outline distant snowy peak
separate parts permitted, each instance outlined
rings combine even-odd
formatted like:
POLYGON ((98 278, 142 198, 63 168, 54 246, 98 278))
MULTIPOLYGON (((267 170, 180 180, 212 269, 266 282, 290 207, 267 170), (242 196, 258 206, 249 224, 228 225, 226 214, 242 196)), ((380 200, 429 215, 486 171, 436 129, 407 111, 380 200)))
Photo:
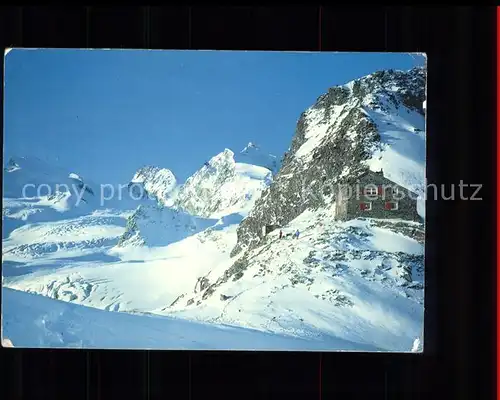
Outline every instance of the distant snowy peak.
POLYGON ((236 161, 259 166, 269 169, 273 174, 277 173, 279 169, 279 163, 277 157, 262 150, 261 147, 250 141, 247 146, 237 155, 236 161))
POLYGON ((219 217, 233 213, 247 213, 264 188, 268 186, 272 179, 272 172, 261 166, 235 162, 235 153, 227 148, 222 152, 218 154, 205 163, 203 167, 193 174, 179 189, 175 204, 179 208, 191 214, 206 217, 219 217))
POLYGON ((252 149, 257 149, 260 147, 258 146, 254 143, 253 142, 249 142, 246 147, 241 151, 244 152, 247 150, 252 149))
POLYGON ((4 167, 5 172, 13 172, 19 169, 20 169, 20 167, 18 163, 12 158, 10 158, 5 168, 4 167))
POLYGON ((236 163, 234 157, 234 152, 226 148, 224 151, 214 156, 208 161, 197 171, 190 177, 188 178, 183 187, 189 187, 195 184, 205 186, 212 184, 221 184, 235 176, 235 167, 236 163))
POLYGON ((11 156, 4 169, 4 172, 14 172, 22 169, 28 172, 34 173, 36 172, 41 175, 50 175, 61 176, 66 174, 65 171, 60 168, 50 164, 37 157, 29 156, 11 156))
POLYGON ((177 185, 177 181, 175 176, 169 169, 152 166, 146 166, 141 168, 136 172, 129 185, 135 198, 139 195, 143 197, 152 196, 166 205, 170 205, 172 203, 177 185))
POLYGON ((149 180, 154 181, 162 180, 167 187, 172 188, 176 183, 176 179, 173 173, 169 169, 152 166, 144 166, 137 171, 132 180, 132 182, 144 182, 149 180))
MULTIPOLYGON (((37 157, 11 157, 5 167, 3 176, 4 180, 4 197, 19 198, 26 197, 41 197, 60 198, 59 193, 69 193, 74 197, 78 197, 81 191, 81 198, 84 202, 88 199, 87 195, 94 195, 92 188, 93 184, 84 181, 82 177, 75 173, 70 173, 62 168, 50 164, 37 157)), ((61 196, 66 198, 69 196, 61 196)))
POLYGON ((171 191, 177 184, 176 179, 174 175, 169 169, 152 166, 146 166, 139 169, 135 174, 131 181, 133 183, 137 182, 141 182, 148 183, 152 185, 161 185, 163 189, 167 191, 171 191))
POLYGON ((71 173, 63 168, 53 165, 37 157, 28 157, 11 157, 3 170, 3 212, 4 234, 26 224, 55 219, 76 217, 93 211, 101 207, 99 192, 99 187, 75 173, 71 173))

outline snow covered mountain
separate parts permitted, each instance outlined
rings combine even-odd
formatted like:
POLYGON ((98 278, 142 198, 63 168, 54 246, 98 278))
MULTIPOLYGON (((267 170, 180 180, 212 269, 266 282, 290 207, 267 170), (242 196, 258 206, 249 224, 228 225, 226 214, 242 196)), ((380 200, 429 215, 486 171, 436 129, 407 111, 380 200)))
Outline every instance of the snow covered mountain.
POLYGON ((133 199, 152 197, 159 201, 164 205, 171 206, 175 198, 177 189, 177 181, 174 174, 169 169, 150 166, 146 166, 139 169, 134 176, 129 184, 129 188, 133 199))
POLYGON ((11 157, 3 171, 3 201, 2 208, 3 234, 5 238, 14 229, 27 223, 50 221, 87 214, 99 207, 98 187, 93 182, 85 181, 78 175, 47 163, 37 157, 11 157))
POLYGON ((289 151, 279 172, 237 228, 237 244, 230 253, 234 259, 199 279, 203 286, 183 296, 188 301, 174 304, 183 317, 198 315, 202 318, 212 315, 213 321, 242 324, 259 329, 268 329, 273 324, 258 315, 274 315, 276 324, 289 333, 310 332, 322 324, 327 315, 334 315, 320 332, 337 336, 359 334, 383 314, 390 320, 399 321, 395 326, 382 325, 380 333, 373 331, 373 337, 382 347, 396 349, 401 338, 400 322, 412 337, 418 336, 423 323, 423 224, 416 222, 381 220, 356 220, 340 223, 334 219, 330 188, 367 169, 377 171, 382 167, 386 176, 401 186, 422 194, 425 183, 425 120, 422 106, 425 99, 425 70, 420 67, 409 71, 382 71, 339 87, 332 88, 301 116, 289 151), (298 229, 302 232, 301 241, 277 240, 277 232, 263 237, 262 226, 280 224, 288 234, 298 229), (366 313, 370 307, 378 312, 366 313))
POLYGON ((4 169, 3 174, 3 197, 10 198, 30 198, 54 195, 58 193, 66 193, 74 197, 75 202, 81 198, 85 202, 94 197, 94 193, 90 183, 85 183, 81 177, 76 174, 56 166, 51 165, 40 159, 35 157, 11 157, 4 169))
POLYGON ((268 169, 275 175, 278 171, 280 166, 279 161, 275 155, 269 154, 262 150, 260 146, 250 141, 242 151, 235 155, 236 162, 240 162, 244 163, 263 167, 268 169))
POLYGON ((263 189, 269 185, 272 179, 272 171, 260 166, 235 162, 233 151, 226 149, 221 153, 215 156, 181 186, 177 186, 174 175, 170 170, 153 167, 142 168, 136 175, 129 186, 134 198, 140 198, 144 201, 129 219, 126 231, 119 242, 120 246, 163 246, 197 233, 214 225, 223 223, 224 216, 234 223, 239 223, 253 206, 263 189))
MULTIPOLYGON (((30 213, 23 226, 13 226, 3 234, 2 276, 5 298, 3 328, 15 346, 166 348, 228 348, 391 351, 422 351, 424 280, 424 224, 402 220, 360 219, 342 222, 334 219, 330 187, 366 169, 383 170, 388 179, 421 194, 425 183, 425 69, 417 68, 407 71, 382 71, 329 90, 301 115, 291 145, 281 164, 252 142, 239 154, 227 149, 214 157, 180 186, 171 170, 147 166, 137 171, 128 188, 147 194, 141 201, 125 202, 123 206, 94 208, 87 203, 71 208, 83 214, 61 213, 55 209, 65 201, 56 197, 49 207, 55 214, 39 220, 30 213), (276 230, 263 237, 262 225, 279 223, 286 235, 300 229, 300 238, 278 238, 276 230), (104 323, 113 327, 105 330, 98 328, 104 323)), ((19 193, 20 182, 68 180, 89 197, 94 185, 75 174, 34 168, 27 180, 18 173, 29 170, 24 160, 11 160, 5 171, 10 198, 4 194, 4 223, 49 203, 48 198, 22 199, 19 193)))
POLYGON ((233 151, 227 149, 215 156, 205 165, 188 179, 180 188, 174 205, 193 215, 209 218, 219 218, 225 215, 240 213, 246 215, 251 209, 263 190, 272 182, 272 172, 266 168, 254 165, 236 162, 233 151))
MULTIPOLYGON (((332 339, 328 341, 313 341, 306 339, 235 327, 219 325, 211 325, 148 314, 115 313, 65 302, 15 290, 3 288, 2 296, 4 307, 13 311, 5 315, 3 322, 3 345, 7 347, 34 348, 86 348, 109 349, 166 349, 205 350, 215 349, 224 350, 228 348, 236 350, 270 350, 281 348, 300 350, 306 348, 318 350, 335 348, 353 350, 359 349, 359 344, 332 339)), ((374 351, 378 349, 370 347, 366 349, 374 351)))
MULTIPOLYGON (((380 71, 341 86, 331 88, 300 116, 294 136, 279 172, 273 179, 272 185, 264 191, 249 215, 241 224, 238 230, 238 243, 234 250, 233 256, 243 250, 257 246, 262 238, 262 226, 270 224, 285 225, 306 210, 332 206, 331 188, 368 168, 376 172, 382 168, 386 177, 399 185, 421 195, 425 185, 425 118, 423 108, 425 93, 426 71, 420 67, 405 71, 380 71)), ((422 216, 425 210, 421 206, 419 210, 422 216)))

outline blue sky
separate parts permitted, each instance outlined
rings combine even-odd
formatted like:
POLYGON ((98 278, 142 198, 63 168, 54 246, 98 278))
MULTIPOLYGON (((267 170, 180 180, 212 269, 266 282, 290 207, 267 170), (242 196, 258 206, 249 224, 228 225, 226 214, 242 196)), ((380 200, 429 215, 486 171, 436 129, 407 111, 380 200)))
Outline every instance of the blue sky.
POLYGON ((5 58, 4 156, 34 155, 101 183, 115 183, 128 182, 138 168, 144 165, 154 165, 170 168, 181 182, 203 165, 205 161, 227 148, 239 152, 250 140, 270 152, 279 156, 289 147, 299 115, 329 88, 381 69, 408 69, 425 63, 424 57, 406 54, 360 53, 311 53, 117 50, 112 51, 62 50, 13 50, 5 58))

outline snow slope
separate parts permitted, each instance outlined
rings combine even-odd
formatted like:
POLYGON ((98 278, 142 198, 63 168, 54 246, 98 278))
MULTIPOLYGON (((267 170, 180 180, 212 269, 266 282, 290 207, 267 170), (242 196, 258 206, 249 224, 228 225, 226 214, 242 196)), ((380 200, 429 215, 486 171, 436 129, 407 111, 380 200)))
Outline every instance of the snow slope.
POLYGON ((238 269, 221 268, 208 275, 208 287, 204 292, 187 294, 185 298, 193 297, 194 302, 188 307, 184 301, 166 311, 187 318, 202 319, 300 336, 317 337, 328 335, 391 351, 409 351, 415 337, 420 336, 423 323, 423 243, 397 232, 399 227, 409 231, 419 229, 419 224, 400 221, 387 222, 376 220, 355 220, 343 223, 335 222, 326 211, 317 213, 306 212, 283 229, 286 235, 298 228, 302 233, 298 240, 290 238, 278 240, 276 232, 269 237, 266 243, 245 256, 238 269), (224 302, 221 296, 229 296, 224 302))
POLYGON ((27 255, 23 261, 8 252, 3 281, 4 286, 109 311, 152 313, 206 323, 223 324, 311 340, 338 340, 342 343, 356 343, 357 349, 375 349, 393 351, 409 351, 415 338, 420 336, 423 322, 423 245, 419 241, 401 233, 419 228, 419 224, 402 221, 352 221, 344 223, 334 222, 325 211, 318 213, 305 213, 284 230, 288 234, 298 227, 303 233, 298 240, 288 239, 278 240, 274 232, 264 246, 256 249, 238 278, 232 275, 224 281, 235 260, 230 258, 229 253, 236 240, 236 224, 220 223, 194 235, 162 247, 102 247, 86 257, 49 258, 49 251, 43 256, 27 255), (230 297, 223 301, 220 295, 230 297))
POLYGON ((120 246, 132 245, 139 246, 146 245, 151 247, 164 246, 176 242, 203 230, 216 223, 218 221, 196 217, 178 210, 153 204, 147 205, 141 205, 127 221, 127 229, 120 240, 120 246))
POLYGON ((21 267, 9 267, 15 274, 4 276, 4 284, 15 289, 34 292, 58 299, 63 299, 98 308, 125 311, 150 311, 154 309, 167 307, 183 293, 194 289, 197 279, 228 260, 228 253, 235 240, 235 226, 219 230, 207 231, 162 248, 136 247, 117 247, 95 253, 92 258, 87 257, 61 260, 67 264, 60 268, 49 268, 41 266, 41 260, 34 258, 21 267))
MULTIPOLYGON (((98 308, 125 311, 147 311, 168 306, 181 294, 194 289, 197 279, 228 260, 230 247, 235 244, 235 226, 218 225, 214 228, 163 247, 138 247, 134 246, 116 247, 111 244, 107 246, 93 247, 93 253, 81 253, 84 249, 66 256, 61 259, 47 252, 31 256, 27 255, 24 260, 14 259, 10 253, 5 256, 4 267, 4 285, 15 289, 34 292, 58 299, 63 299, 98 308)), ((47 249, 41 246, 40 251, 47 249)))
POLYGON ((276 156, 268 153, 264 151, 261 147, 254 143, 249 142, 245 148, 240 152, 235 155, 235 159, 237 163, 249 164, 263 167, 269 170, 275 175, 278 171, 280 166, 279 161, 276 156))
POLYGON ((418 208, 419 214, 425 218, 425 186, 426 182, 425 173, 426 144, 425 131, 425 118, 420 114, 402 107, 398 109, 391 104, 388 103, 389 113, 373 110, 365 109, 366 113, 376 124, 381 136, 381 145, 366 163, 372 171, 379 171, 383 168, 384 176, 399 185, 414 192, 419 195, 418 208))
POLYGON ((36 259, 46 259, 55 256, 59 258, 71 256, 75 257, 97 251, 101 248, 114 245, 125 230, 126 215, 91 215, 48 223, 31 224, 20 227, 12 232, 8 237, 3 240, 2 253, 2 262, 26 262, 36 259))
POLYGON ((2 337, 11 340, 14 347, 31 348, 73 348, 142 349, 237 350, 273 350, 277 349, 302 350, 317 350, 337 348, 347 350, 357 348, 357 345, 334 339, 320 341, 300 339, 234 327, 220 325, 216 326, 188 321, 158 316, 108 312, 9 289, 3 287, 2 294, 3 302, 2 337))

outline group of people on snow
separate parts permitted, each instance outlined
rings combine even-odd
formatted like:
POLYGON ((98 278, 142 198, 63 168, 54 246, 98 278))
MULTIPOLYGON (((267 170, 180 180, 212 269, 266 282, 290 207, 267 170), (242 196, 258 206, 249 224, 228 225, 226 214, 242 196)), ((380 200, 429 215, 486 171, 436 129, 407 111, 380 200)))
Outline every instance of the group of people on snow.
MULTIPOLYGON (((284 235, 282 230, 280 230, 279 235, 279 239, 281 239, 287 236, 292 235, 290 234, 284 235)), ((293 238, 298 239, 300 234, 299 230, 297 229, 293 235, 293 238)))

